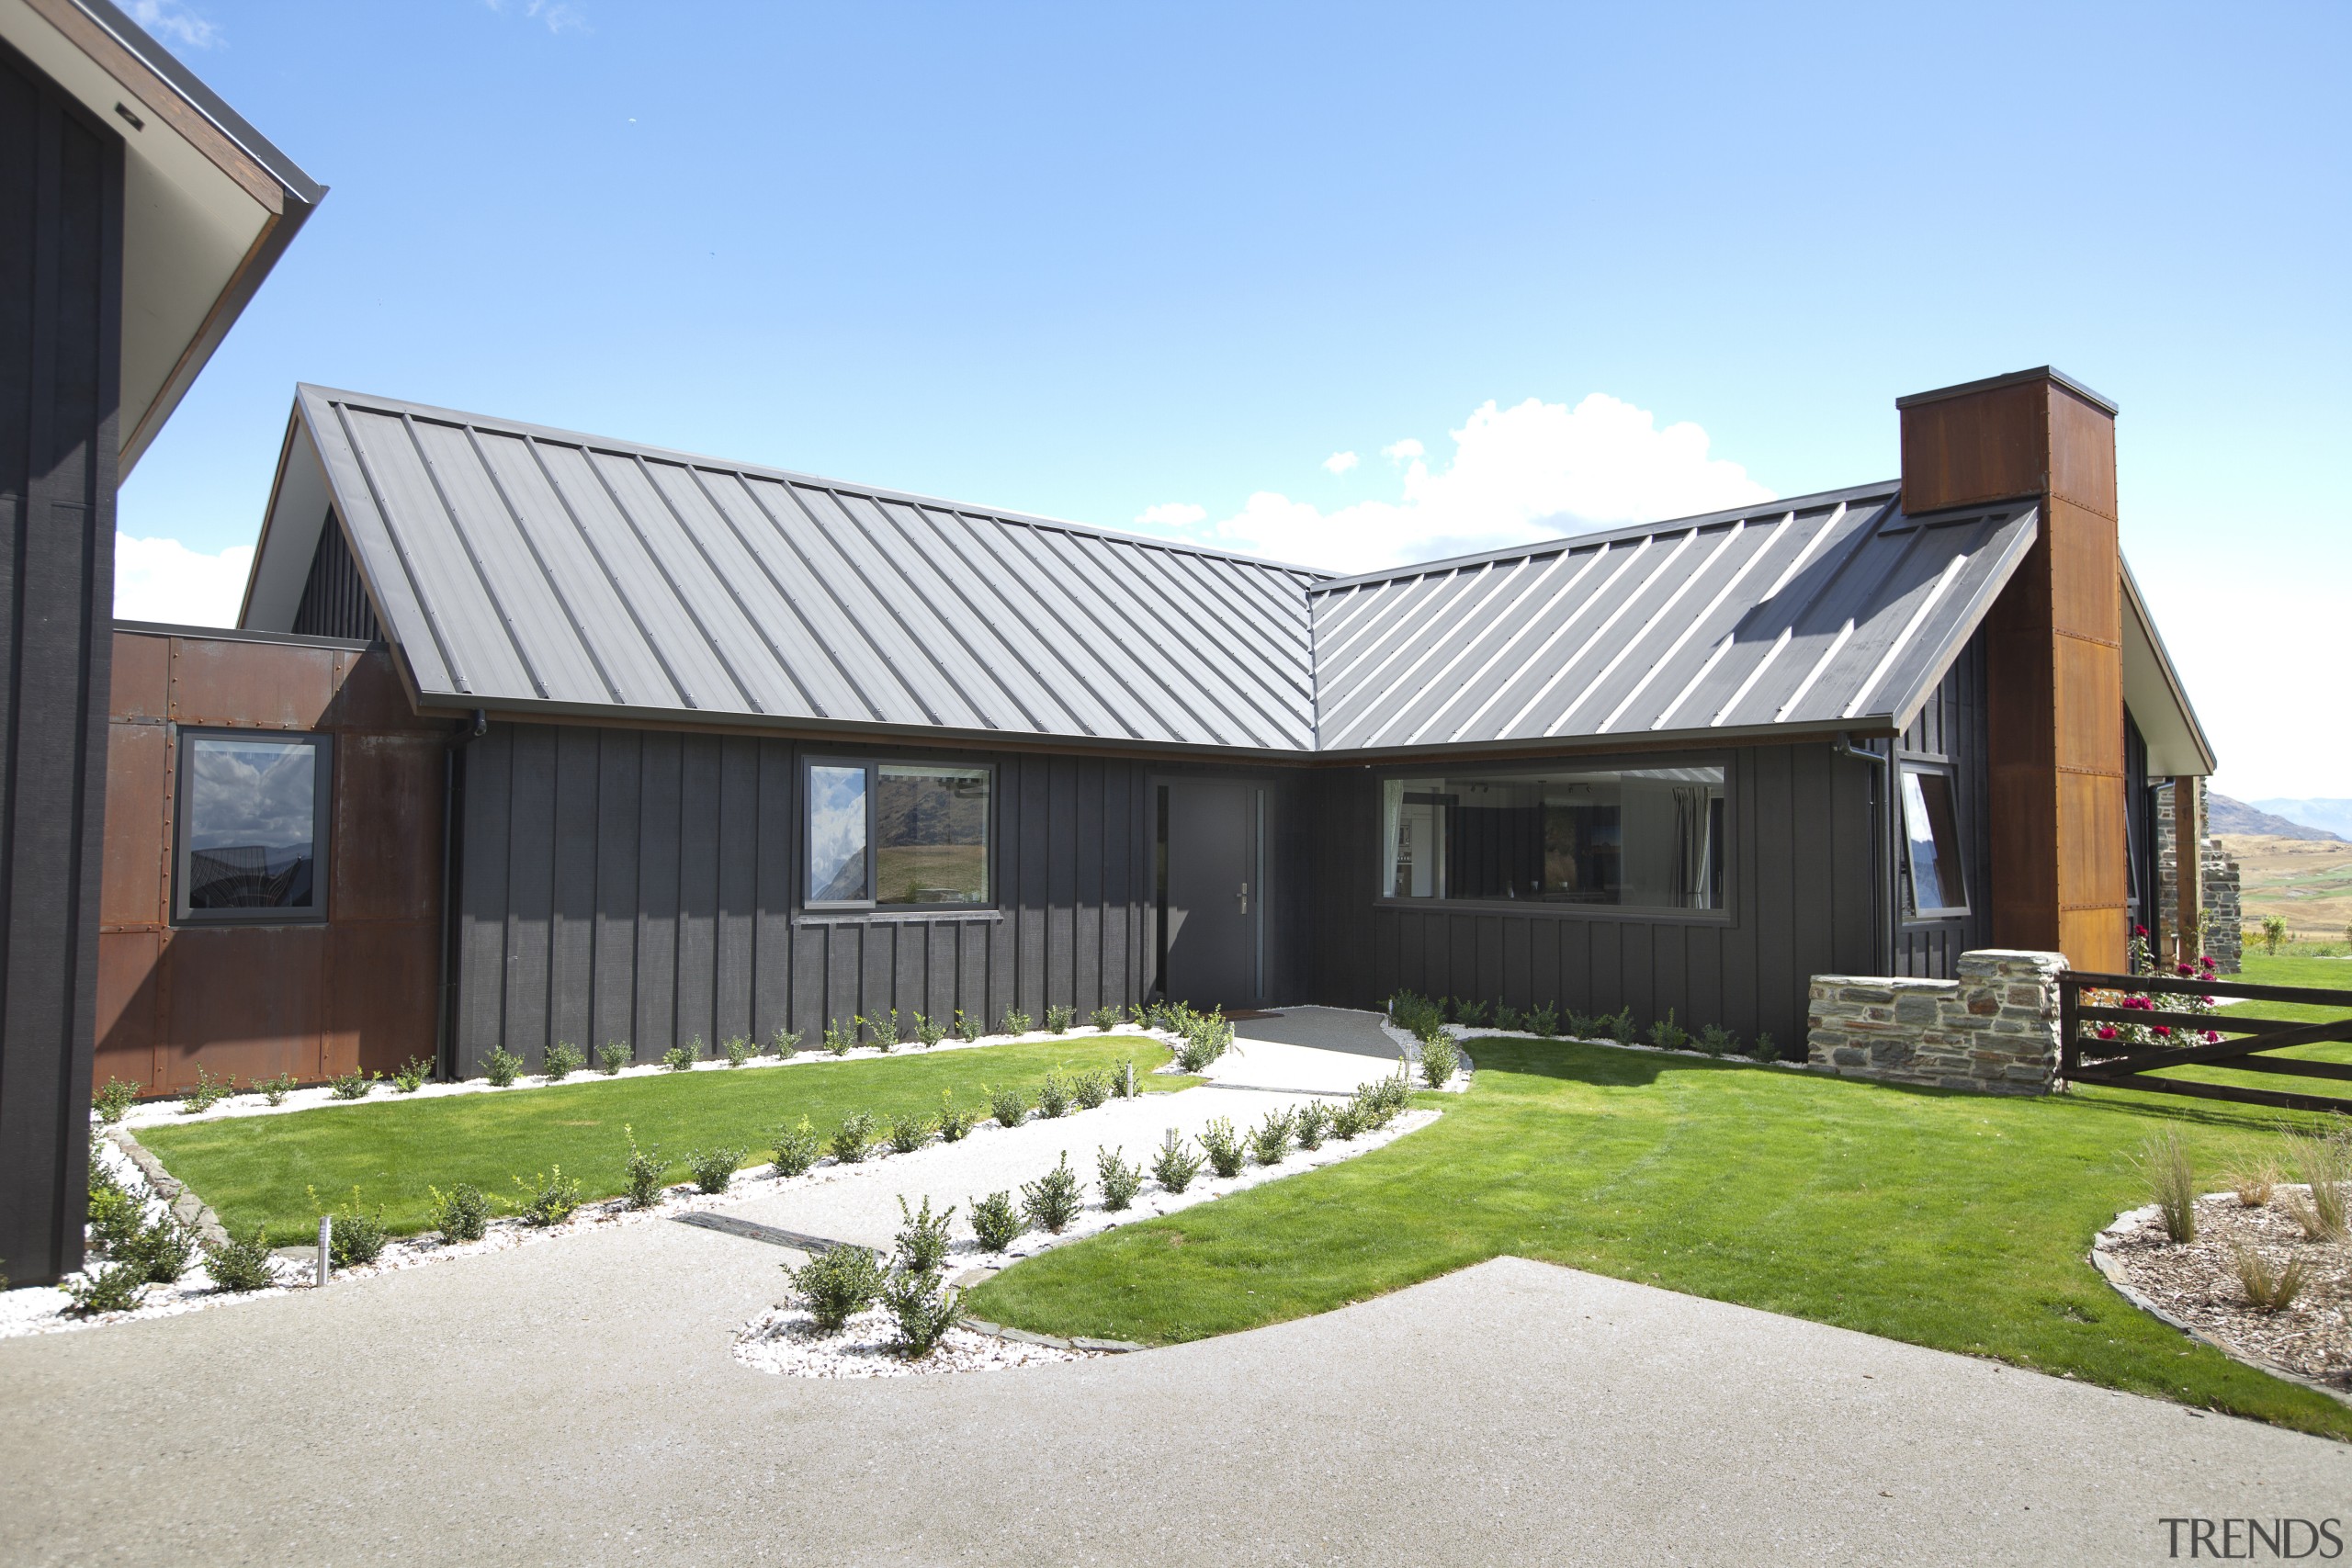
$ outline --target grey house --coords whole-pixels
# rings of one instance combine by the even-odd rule
[[[1807,976],[1820,971],[1945,974],[1968,946],[2064,947],[2082,967],[2120,968],[2132,922],[2188,924],[2154,907],[2154,789],[2210,773],[2213,760],[2116,547],[2111,405],[2041,369],[1904,400],[1902,478],[1752,507],[1354,577],[318,387],[299,389],[237,637],[388,656],[410,713],[447,728],[442,1066],[463,1075],[500,1044],[535,1061],[551,1042],[632,1041],[640,1054],[898,1010],[942,1017],[1173,997],[1237,1010],[1306,1002],[1370,1006],[1396,988],[1709,1022],[1799,1045]]]

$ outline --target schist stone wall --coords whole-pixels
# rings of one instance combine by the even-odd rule
[[[2188,838],[2199,846],[2199,912],[2204,926],[2203,952],[2215,960],[2217,973],[2240,973],[2243,943],[2238,863],[2228,858],[2205,833],[2208,820],[2203,790],[2196,792],[2198,820],[2189,826]],[[2155,953],[2168,964],[2174,947],[2179,906],[2177,846],[2182,833],[2176,811],[2176,787],[2169,781],[2154,788],[2158,879]]]
[[[2058,1065],[2059,977],[2067,966],[2063,953],[1980,949],[1961,954],[1956,980],[1840,976],[1812,976],[1808,1014],[1808,1063],[1844,1076],[2002,1094],[2048,1093]]]
[[[2206,915],[2205,951],[2214,960],[2217,972],[2225,976],[2241,972],[2244,937],[2240,897],[2240,864],[2209,841],[2200,857],[2202,908]]]

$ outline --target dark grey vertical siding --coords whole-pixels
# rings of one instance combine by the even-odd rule
[[[382,635],[360,572],[351,554],[339,520],[330,512],[323,524],[290,628],[294,633],[368,641],[378,640]]]
[[[1723,1024],[1747,1038],[1769,1031],[1786,1054],[1803,1050],[1807,978],[1815,973],[1867,971],[1875,962],[1881,906],[1873,901],[1870,768],[1820,744],[1747,747],[1730,753],[1731,871],[1724,918],[1657,917],[1464,904],[1422,908],[1376,898],[1379,788],[1372,769],[1319,774],[1309,782],[1312,820],[1314,981],[1317,1000],[1368,1008],[1396,989],[1605,1013],[1628,1006],[1644,1023],[1671,1011],[1686,1025]]]
[[[470,1074],[501,1043],[537,1066],[550,1043],[631,1042],[641,1062],[698,1035],[710,1050],[735,1034],[763,1039],[785,1026],[814,1043],[828,1021],[894,1008],[950,1021],[959,1008],[994,1021],[1011,1005],[1039,1018],[1049,1004],[1090,1010],[1141,999],[1144,987],[1148,768],[1129,760],[997,753],[994,863],[999,908],[989,913],[873,917],[805,914],[798,906],[800,746],[786,741],[573,727],[498,725],[467,748],[458,919],[459,1071]],[[922,756],[910,750],[825,746],[824,755]]]
[[[1961,953],[1990,944],[1991,833],[1987,818],[1988,788],[1984,641],[1982,632],[1970,640],[1898,742],[1899,756],[1951,763],[1955,781],[1955,802],[1965,854],[1970,912],[1965,916],[1932,920],[1911,920],[1902,913],[1894,857],[1904,852],[1899,802],[1887,813],[1888,898],[1895,919],[1894,973],[1917,977],[1955,977]]]
[[[18,1283],[46,1283],[81,1265],[86,1187],[86,1118],[93,1062],[117,474],[123,150],[118,135],[90,118],[15,51],[0,44],[0,1269]]]

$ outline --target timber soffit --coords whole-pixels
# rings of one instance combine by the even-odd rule
[[[297,402],[382,615],[430,706],[897,731],[1237,752],[1402,755],[1456,748],[1512,751],[1558,742],[1637,744],[1901,728],[1918,708],[2035,539],[2036,513],[2022,502],[1908,518],[1893,481],[1345,579],[1173,543],[307,386]]]

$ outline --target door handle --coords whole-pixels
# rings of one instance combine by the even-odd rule
[[[1238,912],[1243,915],[1247,915],[1249,911],[1249,884],[1245,881],[1239,885],[1238,900],[1239,908]]]

